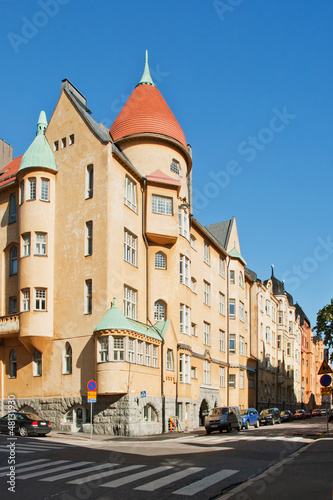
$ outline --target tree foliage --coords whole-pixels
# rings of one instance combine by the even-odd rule
[[[333,299],[331,299],[331,303],[327,305],[317,312],[317,320],[316,325],[313,329],[322,337],[324,341],[326,346],[333,348]]]

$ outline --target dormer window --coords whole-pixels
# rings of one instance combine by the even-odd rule
[[[179,175],[180,175],[181,170],[179,162],[177,160],[173,159],[170,165],[170,170],[175,173]]]

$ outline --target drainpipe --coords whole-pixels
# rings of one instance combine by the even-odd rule
[[[230,258],[231,257],[227,256],[227,273],[226,271],[227,279],[227,302],[226,307],[227,311],[227,406],[229,406],[229,367],[230,369],[229,360],[229,351],[230,343],[229,336],[230,332],[229,323],[229,285],[230,287],[229,279],[230,281],[229,272]]]
[[[149,317],[149,247],[146,235],[146,211],[147,207],[146,206],[147,202],[146,197],[146,178],[144,178],[143,181],[142,204],[142,233],[146,249],[146,321]]]

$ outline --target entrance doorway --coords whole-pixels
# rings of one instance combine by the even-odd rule
[[[64,419],[67,424],[71,424],[71,431],[74,432],[79,432],[83,430],[82,425],[85,423],[89,423],[90,419],[89,410],[82,406],[75,406],[70,409],[66,414]]]
[[[205,422],[205,418],[208,414],[209,413],[209,409],[207,401],[204,398],[203,401],[201,403],[199,413],[199,424],[200,426],[204,426]]]

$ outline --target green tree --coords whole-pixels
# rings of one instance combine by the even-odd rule
[[[317,312],[317,321],[314,330],[322,337],[324,341],[326,346],[333,348],[333,299],[331,299],[331,303],[327,305]]]

